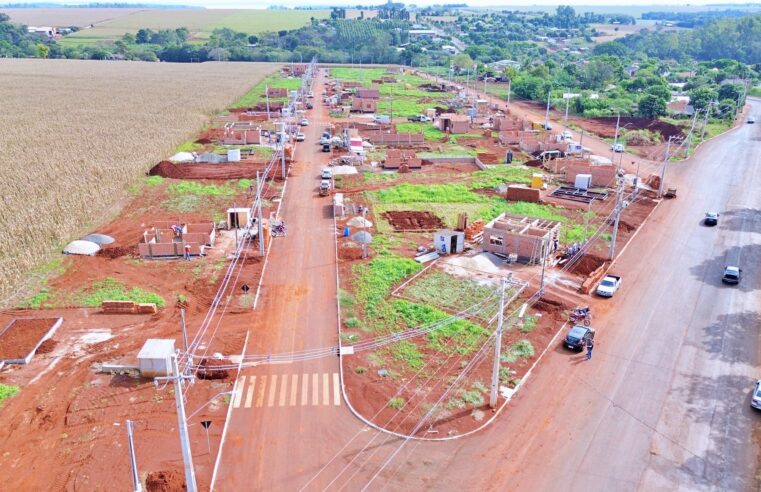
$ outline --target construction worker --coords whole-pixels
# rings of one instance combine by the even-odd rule
[[[191,259],[190,253],[191,249],[191,246],[190,245],[186,243],[184,246],[184,259],[188,261],[192,260]]]

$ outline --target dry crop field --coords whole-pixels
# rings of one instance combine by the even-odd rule
[[[209,116],[234,101],[277,67],[273,64],[255,63],[226,63],[180,64],[67,60],[1,59],[0,64],[0,100],[4,101],[0,119],[0,192],[4,204],[0,212],[0,227],[4,232],[0,239],[0,305],[16,302],[28,275],[55,255],[66,242],[94,229],[113,215],[115,208],[152,165],[169,155],[178,144],[195,134],[208,120]]]
[[[44,26],[74,26],[83,27],[121,17],[127,16],[141,9],[112,8],[12,8],[10,9],[0,9],[0,12],[7,14],[13,22],[27,25]]]

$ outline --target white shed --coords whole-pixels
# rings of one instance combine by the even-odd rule
[[[142,377],[161,377],[170,375],[171,371],[171,364],[170,359],[171,355],[175,353],[175,339],[148,339],[138,354],[138,364]]]
[[[436,251],[440,253],[451,254],[462,252],[464,249],[464,232],[449,230],[439,230],[434,235],[434,247]]]
[[[245,228],[250,219],[250,210],[247,208],[228,208],[227,211],[227,223],[228,229]]]
[[[341,193],[336,193],[333,197],[333,211],[335,217],[342,217],[344,214],[344,195]]]

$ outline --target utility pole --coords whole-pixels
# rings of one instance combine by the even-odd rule
[[[701,142],[704,138],[707,127],[707,123],[710,111],[710,108],[713,103],[712,101],[707,107],[705,110],[705,115],[703,125],[701,132]]]
[[[133,484],[133,492],[142,492],[142,488],[138,473],[136,461],[134,444],[133,437],[132,421],[127,419],[126,424],[128,436],[128,444],[130,456],[131,469],[131,473]]]
[[[614,141],[612,148],[611,162],[613,163],[615,159],[615,156],[617,141],[619,135],[620,115],[620,110],[617,117],[617,120]]]
[[[285,149],[286,127],[285,120],[282,124],[281,147],[281,174],[284,181],[286,178],[286,172]],[[260,200],[260,207],[261,205],[261,198]]]
[[[551,86],[548,91],[547,104],[545,117],[544,128],[546,130],[548,130],[549,124],[549,116],[550,106],[551,90]]]
[[[541,253],[542,268],[540,281],[539,296],[540,298],[543,297],[543,292],[545,273],[546,258],[547,248],[547,242],[545,236],[542,240],[542,248]]]
[[[570,97],[566,97],[566,105],[565,110],[564,121],[566,121],[567,122],[569,110],[569,107]]]
[[[193,361],[191,354],[189,352],[189,347],[186,328],[186,312],[184,307],[181,307],[180,311],[181,317],[181,323],[183,339],[185,352],[188,359],[188,367],[192,367]]]
[[[495,409],[497,402],[501,351],[502,335],[504,319],[504,312],[505,292],[506,280],[504,277],[501,282],[501,295],[499,304],[498,323],[496,332],[495,349],[491,386],[491,391],[489,404],[490,408]]]
[[[507,107],[509,111],[511,92],[511,79],[508,79],[508,83],[507,102]]]
[[[267,115],[267,119],[269,122],[270,116],[270,107],[268,91],[268,86],[266,86],[265,89],[266,103]]]
[[[665,155],[664,160],[661,171],[659,187],[658,191],[657,198],[662,198],[665,182],[666,169],[668,161],[670,157],[670,150],[671,142],[673,137],[669,137],[669,138]]]
[[[686,153],[685,157],[689,157],[692,142],[692,138],[696,123],[698,111],[694,111],[694,113],[690,131],[689,132],[687,138],[687,146]]]
[[[186,380],[193,382],[194,377],[180,374],[176,354],[172,354],[170,358],[171,368],[171,376],[163,377],[158,377],[154,379],[154,384],[158,386],[158,381],[170,381],[174,383],[175,396],[181,447],[182,451],[187,492],[197,492],[197,488],[188,431],[184,404],[183,391],[183,382]]]
[[[622,177],[618,176],[616,205],[615,208],[615,218],[613,227],[612,236],[609,252],[609,259],[613,260],[615,252],[615,247],[619,225],[620,217],[622,211],[623,197],[623,185],[624,181]]]
[[[257,219],[258,227],[257,235],[258,235],[259,248],[260,256],[265,256],[264,247],[263,227],[262,210],[262,186],[260,182],[260,171],[257,171],[257,198],[258,204],[257,211],[258,215]]]

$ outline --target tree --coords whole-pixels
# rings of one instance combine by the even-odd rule
[[[656,118],[666,114],[666,102],[661,98],[652,94],[647,94],[638,101],[638,111],[641,116],[648,118]]]
[[[663,85],[653,85],[646,90],[647,94],[653,95],[665,101],[669,101],[672,95],[671,91],[667,86]]]
[[[42,43],[38,43],[36,46],[37,53],[37,57],[40,58],[48,58],[49,52],[50,54],[50,48],[46,45]]]
[[[461,69],[469,69],[474,67],[475,63],[469,55],[465,53],[461,53],[454,56],[452,60],[452,64],[457,67]]]
[[[151,30],[147,29],[139,29],[135,37],[136,43],[139,44],[146,44],[150,42],[151,34],[152,34]]]
[[[254,45],[258,43],[259,39],[257,36],[253,35],[249,35],[248,38],[248,43],[252,45]]]
[[[689,92],[690,102],[696,111],[701,111],[708,107],[711,102],[716,99],[717,95],[715,91],[705,85],[694,89]]]
[[[737,106],[736,100],[728,99],[723,99],[718,104],[718,108],[719,114],[725,118],[729,119],[734,117],[736,112]]]
[[[719,87],[718,94],[718,98],[721,100],[729,99],[735,101],[736,103],[739,102],[744,90],[743,86],[739,84],[724,84]]]

